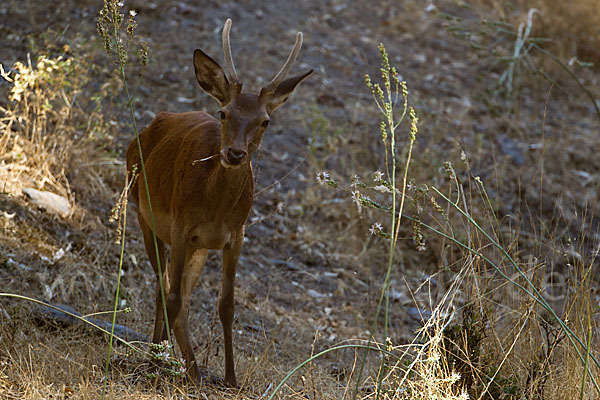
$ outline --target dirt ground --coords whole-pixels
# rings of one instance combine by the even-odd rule
[[[445,11],[476,21],[479,13],[451,2],[306,0],[302,1],[125,1],[125,10],[137,10],[136,38],[149,43],[150,61],[142,78],[138,80],[136,64],[129,69],[138,127],[145,127],[158,112],[204,110],[216,114],[218,104],[200,89],[193,74],[192,53],[198,47],[217,60],[222,60],[220,34],[225,19],[233,19],[231,38],[235,64],[246,88],[257,89],[282,66],[298,30],[304,32],[304,46],[293,72],[316,71],[275,115],[254,161],[257,197],[249,220],[236,283],[235,356],[240,383],[252,398],[269,391],[289,370],[312,354],[335,344],[366,337],[386,272],[386,241],[368,235],[369,226],[380,217],[371,211],[358,214],[349,194],[320,186],[313,177],[323,169],[340,181],[356,174],[366,179],[383,166],[379,119],[363,75],[379,76],[379,42],[384,43],[402,78],[408,82],[411,102],[420,116],[420,127],[412,167],[416,181],[443,185],[442,162],[448,160],[460,166],[461,151],[468,154],[472,174],[486,181],[499,219],[507,222],[509,229],[534,230],[542,225],[556,233],[560,243],[521,243],[521,250],[547,246],[550,259],[558,265],[568,265],[569,251],[582,248],[565,239],[587,232],[586,252],[599,242],[597,197],[600,175],[598,120],[589,101],[568,83],[554,87],[544,80],[525,84],[519,96],[519,114],[495,111],[483,100],[497,72],[474,52],[466,41],[451,36],[438,12]],[[104,53],[95,26],[100,3],[92,0],[47,2],[7,0],[0,7],[1,64],[7,67],[43,49],[45,38],[52,38],[55,55],[67,44],[72,48],[64,57],[84,55],[90,66],[90,81],[81,97],[109,93],[100,103],[107,127],[106,135],[94,143],[98,152],[84,161],[71,158],[65,166],[69,199],[77,206],[71,218],[58,218],[33,207],[21,192],[5,186],[0,195],[0,290],[72,306],[84,314],[112,310],[120,249],[115,242],[117,224],[108,220],[125,180],[124,152],[134,134],[113,64]],[[0,381],[17,381],[14,374],[29,374],[42,382],[67,388],[97,385],[102,380],[106,339],[76,330],[55,330],[35,323],[34,306],[20,299],[0,299]],[[407,221],[392,274],[392,303],[388,336],[397,344],[410,342],[448,283],[436,274],[454,261],[434,238],[425,251],[417,251]],[[121,293],[121,307],[131,307],[132,312],[118,315],[118,322],[149,336],[154,316],[154,277],[144,250],[133,205],[129,205]],[[190,324],[198,358],[214,375],[223,376],[221,328],[215,308],[220,286],[220,254],[212,254],[194,293]],[[351,370],[355,355],[351,351],[328,354],[315,367],[327,386],[337,386]],[[125,349],[117,348],[113,378],[135,387],[143,381],[145,364],[127,360]],[[600,93],[598,69],[584,72],[585,85],[593,92]],[[525,210],[534,210],[539,219],[524,218]],[[36,363],[28,354],[46,352]],[[0,93],[8,92],[8,83],[0,81]],[[545,172],[543,189],[539,183],[540,168]],[[304,381],[298,377],[291,386],[302,387]],[[60,248],[67,254],[52,262]],[[2,95],[0,107],[10,102]]]

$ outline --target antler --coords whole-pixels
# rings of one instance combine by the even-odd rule
[[[231,27],[232,23],[231,19],[227,19],[224,26],[222,36],[222,40],[226,71],[229,78],[233,83],[239,83],[238,79],[237,74],[234,67],[229,37]]]
[[[296,60],[302,46],[303,40],[303,36],[302,32],[298,32],[295,44],[286,62],[279,72],[276,75],[264,88],[265,91],[274,91],[277,87],[285,78],[288,74]]]

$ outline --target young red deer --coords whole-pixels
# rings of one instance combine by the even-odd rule
[[[311,74],[313,70],[285,80],[302,46],[302,32],[297,34],[296,42],[285,64],[272,80],[256,94],[242,93],[242,83],[238,80],[232,59],[229,38],[231,22],[228,18],[225,24],[222,35],[226,74],[217,62],[200,50],[194,51],[194,64],[196,77],[202,89],[217,100],[221,106],[218,120],[204,112],[160,113],[140,135],[141,151],[145,165],[150,201],[149,205],[143,178],[136,180],[131,190],[132,197],[137,206],[138,217],[147,253],[158,279],[158,269],[151,225],[150,204],[154,216],[160,265],[163,269],[169,326],[173,328],[191,379],[198,380],[200,372],[196,362],[190,337],[188,321],[191,293],[204,266],[209,249],[222,250],[223,267],[221,296],[219,300],[219,314],[224,332],[225,360],[225,383],[237,387],[232,348],[232,322],[234,314],[234,282],[244,234],[244,225],[253,203],[254,185],[251,156],[258,147],[274,110],[284,103],[299,83]],[[159,343],[167,337],[159,285],[157,280],[156,312],[153,342]],[[127,172],[132,177],[135,165],[141,164],[138,145],[135,139],[127,149]],[[165,243],[171,247],[171,263],[165,265]]]

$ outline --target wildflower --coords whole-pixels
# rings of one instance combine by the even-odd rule
[[[179,358],[174,364],[175,367],[177,367],[176,374],[180,375],[184,375],[185,374],[187,370],[185,366],[185,361],[181,358]]]
[[[439,361],[441,357],[439,353],[437,352],[433,352],[427,360],[429,362],[430,362],[434,363]]]
[[[386,142],[387,138],[387,126],[385,121],[381,121],[380,125],[380,129],[382,140],[384,143],[384,144],[388,143]]]
[[[370,227],[369,232],[371,235],[375,235],[381,233],[383,228],[381,224],[377,222],[376,222]]]
[[[137,11],[133,10],[130,10],[129,13],[131,17],[135,17],[137,15]]]
[[[167,340],[163,340],[162,342],[161,340],[160,346],[165,349],[168,350],[171,346]]]
[[[357,206],[359,212],[361,212],[362,208],[361,199],[361,195],[359,191],[357,190],[352,192],[353,201]]]
[[[459,381],[461,377],[460,373],[454,372],[452,372],[450,379],[451,383],[455,383]]]
[[[461,151],[460,160],[464,162],[468,161],[467,160],[467,157],[465,152],[463,151]]]
[[[351,186],[355,188],[355,187],[359,186],[360,183],[360,179],[358,175],[354,174],[351,178]]]
[[[374,172],[374,180],[375,182],[379,182],[383,180],[383,173],[380,171],[378,170]]]
[[[418,129],[417,125],[418,123],[418,118],[415,111],[412,107],[409,107],[409,114],[411,122],[410,133],[410,140],[413,141],[415,140]]]
[[[401,89],[403,98],[405,98],[406,99],[408,95],[408,91],[406,81],[401,81],[400,84]]]
[[[142,42],[139,51],[139,56],[141,61],[142,67],[142,71],[144,70],[147,65],[148,61],[148,43],[144,42]]]
[[[317,182],[321,185],[322,185],[326,184],[329,179],[330,176],[329,175],[326,171],[322,171],[318,173],[317,172],[316,178]]]

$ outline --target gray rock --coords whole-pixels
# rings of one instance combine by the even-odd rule
[[[62,196],[46,191],[41,191],[31,188],[24,188],[22,191],[30,200],[33,204],[49,213],[58,215],[64,218],[70,214],[71,208],[68,200]]]

